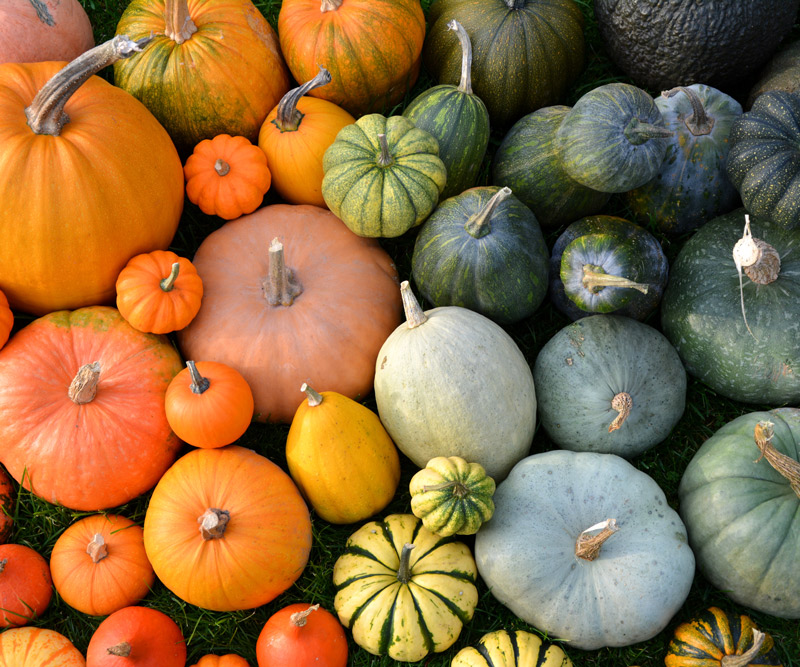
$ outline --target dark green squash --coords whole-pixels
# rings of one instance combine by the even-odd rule
[[[456,84],[459,80],[461,52],[446,31],[450,19],[457,19],[464,27],[473,43],[473,66],[472,75],[475,94],[483,100],[489,112],[493,127],[508,127],[522,116],[544,106],[559,103],[583,68],[584,58],[583,15],[575,0],[436,0],[430,7],[428,14],[429,29],[423,49],[423,61],[426,68],[439,83]]]
[[[452,20],[448,25],[448,30],[455,30],[462,49],[462,66],[459,86],[444,84],[427,89],[413,100],[402,114],[417,127],[428,132],[437,139],[439,146],[439,156],[447,170],[447,181],[440,200],[459,194],[474,184],[489,142],[489,114],[480,98],[473,94],[471,82],[472,51],[469,37],[459,22]]]
[[[555,227],[572,222],[582,217],[596,213],[607,203],[611,195],[593,190],[580,184],[567,175],[562,166],[555,142],[556,132],[566,114],[570,111],[570,107],[558,105],[542,108],[525,116],[515,123],[504,137],[494,156],[492,168],[492,184],[511,188],[517,198],[532,210],[543,227]]]
[[[800,40],[796,39],[783,47],[774,55],[760,73],[759,78],[750,90],[745,107],[748,111],[757,97],[770,90],[781,90],[792,93],[800,93]]]
[[[538,223],[532,212],[513,195],[510,189],[490,186],[473,188],[443,202],[431,215],[422,227],[417,237],[412,257],[412,273],[414,281],[425,299],[434,306],[461,306],[475,311],[500,323],[516,322],[532,314],[544,300],[548,284],[548,250]]]

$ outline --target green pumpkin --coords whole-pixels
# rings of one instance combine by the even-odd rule
[[[726,593],[737,603],[780,618],[800,618],[800,569],[796,560],[800,549],[800,409],[785,408],[776,410],[746,414],[726,424],[704,442],[687,467],[679,485],[680,509],[701,571],[712,584]]]
[[[539,108],[560,102],[571,85],[583,69],[584,59],[583,14],[575,0],[436,0],[430,7],[428,14],[429,29],[423,49],[423,61],[426,68],[439,83],[456,84],[459,80],[462,53],[447,32],[447,23],[455,18],[463,25],[471,40],[473,49],[473,85],[475,92],[485,103],[494,126],[507,128],[522,116]]]
[[[574,320],[593,313],[613,313],[643,320],[657,308],[667,282],[668,262],[659,241],[645,229],[622,218],[603,215],[585,217],[573,223],[561,234],[554,244],[550,262],[551,279],[549,289],[550,299],[561,312]]]
[[[448,29],[456,31],[463,53],[461,79],[458,86],[445,84],[429,88],[414,99],[403,112],[403,116],[412,121],[416,127],[426,131],[436,138],[439,146],[439,155],[447,169],[447,183],[439,199],[445,199],[458,194],[474,185],[489,142],[489,114],[480,98],[473,94],[471,82],[472,51],[469,37],[460,24],[454,20],[448,23]]]
[[[473,188],[445,201],[432,213],[418,234],[412,257],[412,272],[414,280],[424,298],[435,306],[460,306],[476,311],[500,323],[516,322],[532,314],[545,299],[548,283],[548,249],[534,214],[513,196],[510,189],[491,187]]]
[[[334,141],[326,150],[323,157],[322,195],[330,210],[345,223],[350,230],[362,237],[397,237],[424,221],[434,208],[445,185],[447,175],[445,166],[438,156],[438,143],[431,134],[415,127],[411,121],[401,116],[385,117],[379,114],[369,114],[340,130]]]
[[[573,664],[560,647],[545,640],[535,634],[521,630],[512,631],[498,630],[484,635],[479,641],[477,647],[468,647],[460,650],[451,663],[449,667],[572,667]]]
[[[570,177],[587,187],[606,193],[621,193],[641,186],[656,176],[666,153],[669,138],[673,133],[665,127],[660,111],[651,97],[644,91],[630,84],[611,83],[599,87],[583,95],[564,118],[556,134],[557,149],[560,150],[562,166]]]
[[[732,250],[742,238],[745,225],[744,211],[740,209],[706,223],[685,244],[672,265],[669,280],[662,300],[661,317],[662,330],[678,352],[688,372],[701,380],[719,394],[740,402],[775,406],[798,403],[800,396],[800,321],[797,315],[800,296],[800,230],[789,230],[763,219],[750,219],[752,238],[764,241],[760,259],[750,267],[743,268],[742,293]]]
[[[800,40],[795,39],[784,46],[777,52],[760,73],[759,79],[750,90],[745,108],[749,110],[758,96],[770,90],[781,90],[792,93],[800,93]]]
[[[515,123],[504,137],[494,156],[492,167],[492,184],[510,187],[517,198],[532,210],[542,227],[556,227],[598,212],[608,201],[611,195],[593,190],[580,184],[567,175],[561,165],[560,157],[555,144],[556,133],[565,115],[570,111],[570,107],[559,105],[545,107],[525,116]]]

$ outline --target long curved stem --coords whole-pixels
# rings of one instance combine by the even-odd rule
[[[692,113],[684,119],[684,124],[691,133],[696,136],[708,135],[712,130],[716,120],[708,115],[699,97],[695,91],[688,87],[678,86],[668,91],[664,91],[660,94],[666,98],[672,97],[682,91],[688,98],[692,107]]]
[[[277,108],[276,117],[273,121],[274,125],[282,132],[295,131],[299,128],[303,115],[297,108],[298,101],[305,95],[312,90],[327,84],[331,82],[331,76],[328,70],[321,66],[316,76],[302,85],[287,92],[280,101]]]

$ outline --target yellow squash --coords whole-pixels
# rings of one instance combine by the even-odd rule
[[[478,648],[467,647],[458,652],[451,663],[451,667],[526,667],[530,666],[543,667],[572,667],[572,663],[561,648],[543,639],[535,634],[520,630],[513,631],[499,630],[485,634],[478,642]]]

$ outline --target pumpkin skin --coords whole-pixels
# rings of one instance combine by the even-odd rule
[[[220,656],[209,654],[200,658],[197,663],[194,664],[190,667],[250,667],[248,662],[242,657],[235,654],[228,654]]]
[[[149,490],[175,458],[180,443],[169,427],[164,410],[164,397],[168,384],[181,367],[179,354],[165,337],[139,332],[129,325],[114,308],[98,306],[69,311],[59,311],[35,320],[18,332],[4,349],[0,362],[0,456],[9,473],[20,483],[48,502],[61,504],[72,509],[92,511],[121,505]],[[99,375],[82,387],[81,379],[88,380],[93,362],[99,362]],[[97,395],[90,399],[92,383],[96,382]]]
[[[191,604],[215,611],[230,611],[253,608],[267,603],[285,590],[300,576],[307,562],[311,545],[311,525],[307,507],[290,477],[268,459],[248,449],[231,445],[222,448],[193,450],[177,461],[162,477],[152,494],[144,521],[144,541],[147,554],[159,579],[176,595]]]
[[[168,135],[146,108],[131,96],[98,77],[91,77],[70,96],[63,109],[70,119],[57,135],[45,138],[29,127],[23,110],[31,104],[38,91],[63,67],[63,63],[8,64],[0,67],[0,194],[6,204],[0,214],[3,243],[0,252],[0,285],[13,308],[37,315],[114,301],[116,278],[129,259],[137,254],[167,247],[173,238],[183,207],[182,169],[178,155]],[[107,55],[115,46],[96,47]]]
[[[2,544],[0,550],[0,628],[23,626],[39,617],[49,606],[52,596],[52,581],[49,565],[43,557],[31,548],[20,544]]]
[[[0,292],[0,349],[4,346],[11,334],[14,323],[14,316],[8,304],[7,299],[1,290]]]
[[[81,519],[70,526],[61,534],[53,547],[50,564],[53,583],[62,600],[82,613],[94,616],[105,616],[125,607],[134,605],[147,595],[156,578],[144,550],[142,528],[129,519],[119,515],[102,515],[98,514]]]
[[[427,301],[436,306],[459,306],[473,310],[499,323],[517,322],[533,314],[545,298],[547,292],[549,252],[537,220],[528,208],[513,196],[510,189],[490,186],[472,188],[441,203],[423,225],[416,239],[412,256],[412,273],[415,283]]]
[[[665,667],[692,667],[702,661],[710,667],[722,667],[724,656],[742,656],[753,647],[753,632],[757,627],[747,615],[730,614],[716,607],[711,607],[692,620],[681,624],[676,628],[665,657]],[[774,649],[774,642],[771,636],[766,634],[757,655],[751,657],[747,666],[768,665],[783,667]]]
[[[401,116],[385,117],[379,114],[370,114],[343,128],[323,155],[323,169],[322,194],[330,210],[346,224],[349,229],[360,236],[371,237],[395,237],[422,223],[436,205],[445,186],[447,175],[445,165],[438,156],[438,143],[432,135],[415,127],[412,122]]]
[[[479,648],[469,647],[462,649],[454,658],[449,667],[527,667],[532,664],[538,667],[572,667],[572,662],[560,647],[542,639],[537,635],[521,630],[512,631],[500,630],[485,634],[479,641]]]
[[[42,665],[53,664],[59,667],[85,667],[86,663],[82,654],[64,635],[49,629],[33,627],[25,627],[7,630],[0,634],[0,667],[41,667]]]
[[[14,499],[14,489],[11,480],[4,470],[0,467],[0,544],[5,543],[10,536],[13,525]]]
[[[382,343],[400,322],[401,309],[396,270],[390,258],[374,240],[360,239],[330,212],[311,206],[273,205],[262,209],[214,232],[203,241],[193,261],[204,282],[204,300],[197,318],[177,335],[185,358],[222,362],[240,371],[253,391],[256,421],[290,422],[303,398],[298,390],[303,382],[354,398],[365,396],[372,388],[375,361]],[[263,284],[269,273],[270,260],[267,248],[276,237],[285,243],[285,262],[304,291],[290,306],[270,306],[264,295]],[[261,341],[242,346],[239,340]]]
[[[616,455],[557,450],[531,456],[518,463],[505,481],[499,484],[495,495],[496,513],[476,534],[475,555],[479,572],[494,596],[522,620],[581,649],[592,650],[607,646],[626,646],[651,638],[664,629],[687,598],[695,572],[695,562],[681,518],[670,508],[663,492],[651,478]],[[616,519],[618,529],[602,546],[594,561],[576,554],[576,540],[589,529],[599,530],[607,519]]]
[[[343,628],[335,616],[317,604],[310,606],[302,602],[281,608],[269,618],[260,632],[256,645],[256,654],[258,661],[258,667],[305,667],[312,664],[316,667],[346,667],[348,654],[347,639]]]
[[[222,134],[245,137],[255,143],[261,125],[269,112],[289,88],[288,71],[281,55],[275,31],[250,0],[134,0],[126,7],[117,26],[117,33],[136,39],[153,34],[155,38],[147,51],[114,68],[115,84],[141,101],[159,120],[180,150],[188,152],[201,141]],[[173,38],[167,35],[171,26],[166,24],[171,5],[183,7]],[[181,31],[186,14],[197,31],[186,38],[186,31]]]
[[[471,40],[473,49],[472,77],[475,94],[483,100],[489,112],[493,127],[509,127],[523,115],[559,102],[583,68],[584,58],[583,15],[578,5],[572,0],[438,0],[429,7],[428,18],[430,26],[423,53],[425,67],[440,84],[455,84],[459,81],[461,50],[447,30],[448,21],[456,19],[463,25]]]
[[[730,421],[704,442],[685,470],[678,489],[681,510],[700,569],[708,580],[739,604],[782,618],[800,618],[800,574],[796,569],[797,537],[800,526],[800,495],[787,478],[774,469],[766,457],[761,456],[756,441],[756,427],[759,423],[772,422],[774,434],[770,441],[776,450],[796,463],[800,458],[800,411],[794,408],[785,408],[766,412],[752,412]]]
[[[462,543],[433,535],[424,527],[419,519],[409,514],[393,514],[384,519],[366,524],[348,538],[344,552],[334,564],[333,580],[336,590],[334,605],[342,624],[351,629],[355,643],[374,655],[387,655],[394,660],[412,662],[420,660],[430,653],[444,651],[456,641],[464,624],[472,618],[478,599],[475,583],[477,574],[474,561],[468,547]]]
[[[797,73],[800,69],[800,41],[796,40],[784,44],[761,71],[758,81],[751,87],[745,106],[748,111],[757,97],[770,90],[781,90],[792,93],[800,93],[800,78]]]
[[[332,84],[311,91],[311,95],[333,102],[355,116],[388,110],[401,101],[418,77],[425,30],[425,18],[419,0],[283,0],[278,18],[278,28],[281,50],[296,81],[305,82],[315,75],[321,63],[332,73]]]

